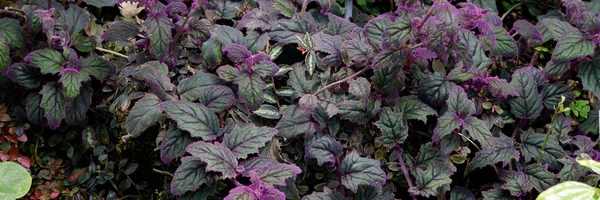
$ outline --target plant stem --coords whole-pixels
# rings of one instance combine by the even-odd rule
[[[535,62],[537,59],[539,55],[539,51],[535,51],[530,62],[529,66],[532,67],[534,66]]]
[[[122,57],[127,59],[129,57],[125,55],[117,52],[106,49],[100,47],[96,47],[96,51],[97,50],[108,53]]]
[[[186,15],[184,21],[177,31],[176,35],[172,38],[174,39],[170,46],[169,51],[173,51],[172,50],[178,42],[177,42],[181,36],[184,28],[188,22],[190,17],[188,16],[190,15]]]
[[[166,175],[173,177],[175,176],[171,173],[166,171],[159,170],[155,168],[153,168],[153,171],[161,174]]]
[[[368,66],[367,66],[365,67],[359,71],[350,76],[343,79],[330,84],[318,90],[318,91],[312,94],[315,96],[316,96],[322,92],[323,92],[328,89],[342,83],[346,82],[351,79],[354,78],[359,75],[365,72],[371,68]]]
[[[514,5],[510,8],[501,16],[501,20],[505,19],[509,13],[510,13],[515,9],[523,4],[523,2],[520,2]]]
[[[398,161],[400,164],[401,170],[402,170],[406,180],[408,182],[409,188],[412,188],[413,186],[412,180],[410,178],[408,170],[406,167],[404,162],[402,156],[403,149],[399,148],[400,147],[395,146],[396,154],[397,152]],[[418,199],[415,196],[411,194],[411,195],[413,199],[414,200]]]
[[[417,29],[420,29],[426,22],[433,13],[434,9],[434,4],[436,3],[434,3],[427,12],[424,18],[423,17],[423,21],[417,26]]]
[[[553,115],[551,120],[550,127],[549,127],[547,132],[543,143],[538,157],[537,159],[537,163],[540,163],[546,146],[548,140],[550,135],[553,128],[554,127],[552,127],[555,121],[556,117],[558,113],[559,112],[555,111],[554,115]]]
[[[321,93],[328,89],[337,85],[345,82],[367,71],[371,67],[367,66],[362,69],[354,74],[348,77],[330,84],[318,90],[318,91],[312,94],[315,96],[316,96]],[[413,49],[418,48],[427,45],[424,43],[420,43],[413,46],[408,47],[411,49]]]

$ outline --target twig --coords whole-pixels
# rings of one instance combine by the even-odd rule
[[[117,52],[106,49],[100,47],[96,47],[96,51],[97,50],[108,53],[122,57],[128,59],[128,56],[125,55]]]
[[[171,173],[166,171],[159,170],[155,168],[153,168],[153,171],[161,174],[166,175],[173,177],[175,176]]]
[[[398,160],[400,164],[401,170],[402,170],[406,180],[408,182],[409,188],[412,188],[413,186],[412,180],[410,178],[409,173],[406,167],[402,157],[401,152],[404,151],[400,148],[396,146],[395,146],[398,159]],[[417,199],[416,196],[415,196],[411,194],[413,200],[415,200]]]
[[[318,91],[312,94],[315,96],[316,96],[322,92],[323,92],[328,89],[342,83],[346,82],[351,79],[354,78],[359,75],[365,72],[370,69],[372,68],[368,66],[366,66],[366,67],[348,77],[330,84],[318,90]]]
[[[520,2],[514,5],[510,8],[501,16],[501,20],[504,20],[507,16],[510,13],[515,9],[523,4],[524,3]]]
[[[432,4],[430,8],[423,19],[423,21],[417,26],[419,30],[422,27],[433,13],[434,9],[434,4],[436,3]]]
[[[534,66],[535,62],[539,55],[539,51],[535,51],[530,62],[529,66],[532,67]]]

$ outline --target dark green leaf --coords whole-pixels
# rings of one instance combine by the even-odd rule
[[[345,119],[354,122],[359,122],[363,123],[366,122],[367,118],[367,108],[364,102],[355,100],[347,100],[349,101],[344,101],[338,104],[338,108],[340,109],[339,117],[340,115],[341,119]]]
[[[427,79],[420,81],[422,82],[418,90],[418,96],[421,100],[430,105],[434,106],[438,106],[445,102],[448,97],[448,94],[452,87],[456,85],[454,82],[446,81],[444,75],[439,73],[435,73],[434,75],[427,78]]]
[[[263,101],[263,91],[266,86],[265,82],[261,79],[259,74],[250,73],[242,72],[235,78],[234,83],[238,85],[238,93],[240,96],[240,100],[245,103],[247,107],[251,110],[255,110],[259,108]]]
[[[43,110],[45,109],[40,106],[41,98],[42,100],[42,95],[35,93],[31,93],[27,96],[26,101],[26,115],[29,121],[36,125],[41,126],[45,126],[47,125],[47,121],[45,117],[44,116],[45,111]]]
[[[493,26],[494,33],[496,37],[495,48],[492,49],[492,52],[497,55],[514,56],[518,55],[517,54],[517,46],[514,39],[512,38],[504,28],[500,27]],[[488,46],[489,45],[490,41],[487,41]]]
[[[273,3],[273,8],[275,8],[277,10],[283,15],[289,18],[293,18],[291,17],[297,12],[297,8],[296,7],[293,3],[288,0],[274,0]]]
[[[242,32],[232,27],[226,26],[217,26],[215,29],[215,36],[218,41],[224,46],[222,47],[226,47],[231,44],[237,44],[241,45],[245,47],[246,45],[246,41]]]
[[[360,157],[356,151],[353,151],[343,159],[341,163],[341,171],[343,175],[341,178],[342,185],[356,193],[360,185],[368,185],[372,186],[381,187],[384,183],[386,179],[386,173],[381,169],[379,161],[367,158]]]
[[[199,158],[203,162],[207,164],[206,171],[222,172],[222,178],[234,178],[238,169],[238,162],[233,152],[230,151],[227,147],[220,143],[216,142],[212,143],[208,143],[203,141],[199,141],[191,144],[186,148],[187,152],[194,156]]]
[[[296,165],[280,163],[269,163],[262,167],[258,169],[257,172],[263,185],[270,186],[278,185],[281,186],[285,185],[285,181],[286,179],[295,177],[303,171],[298,167]]]
[[[558,184],[557,176],[554,174],[550,172],[539,164],[534,164],[532,165],[528,165],[525,170],[525,174],[526,174],[529,181],[534,188],[540,193],[554,185]]]
[[[218,65],[222,60],[223,59],[223,55],[221,49],[222,49],[222,45],[216,37],[211,37],[210,39],[203,43],[201,48],[202,52],[202,56],[203,58],[209,66],[214,67]]]
[[[533,74],[529,73],[524,67],[520,69],[516,70],[512,76],[511,84],[515,87],[520,96],[509,99],[509,103],[511,106],[512,113],[518,118],[533,119],[538,117],[543,109],[542,104],[542,95],[538,93],[538,84]]]
[[[193,101],[197,100],[201,103],[205,105],[215,113],[219,113],[233,106],[236,102],[236,98],[233,92],[228,87],[219,85],[212,85],[214,86],[198,87],[193,89],[185,93],[181,94],[183,98],[187,99],[189,101]]]
[[[397,113],[392,111],[391,109],[386,107],[380,113],[379,120],[374,124],[379,128],[382,133],[381,142],[382,140],[383,144],[389,148],[391,148],[397,145],[403,144],[405,140],[408,136],[408,128],[401,112]]]
[[[9,69],[7,74],[9,78],[20,85],[31,89],[39,87],[41,84],[41,79],[40,81],[41,76],[40,69],[38,68],[33,67],[30,65],[20,62],[22,63],[14,63]]]
[[[387,17],[383,16],[375,18],[374,18],[369,21],[365,26],[364,29],[367,35],[372,46],[375,47],[379,48],[382,43],[384,33],[386,28],[391,24],[392,24],[392,20]]]
[[[173,180],[171,181],[170,188],[171,188],[170,192],[175,195],[183,195],[185,192],[198,190],[203,184],[210,185],[211,182],[205,171],[206,164],[203,163],[200,158],[190,157],[183,157],[181,165],[177,169],[174,174]]]
[[[556,77],[561,76],[570,69],[570,62],[556,63],[551,60],[547,62],[543,70],[545,75],[551,77]],[[583,66],[582,64],[580,67],[580,72],[579,76],[581,77],[581,75],[586,75],[590,76],[587,74],[583,74],[581,73]]]
[[[476,200],[475,197],[472,192],[468,189],[463,187],[457,186],[456,186],[452,188],[450,195],[450,200]]]
[[[445,114],[441,116],[437,119],[437,123],[433,131],[432,140],[436,141],[442,138],[447,135],[452,134],[455,130],[460,128],[462,124],[461,119],[455,114],[450,112],[446,112]]]
[[[459,38],[466,44],[470,47],[469,49],[469,53],[472,57],[473,62],[473,66],[479,69],[482,69],[487,67],[492,64],[491,58],[490,60],[485,53],[484,48],[481,42],[480,41],[474,34],[467,30],[463,29],[461,29],[458,34]],[[469,59],[462,61],[466,63],[463,64],[469,65],[471,63],[465,62]]]
[[[59,18],[62,22],[66,24],[67,30],[68,31],[70,35],[75,35],[73,34],[79,33],[87,27],[88,27],[90,20],[90,18],[88,14],[85,10],[78,6],[68,6],[70,7],[66,10],[59,10],[60,14],[60,18]]]
[[[259,148],[264,147],[266,142],[271,141],[273,137],[277,134],[277,130],[273,128],[265,127],[258,127],[253,124],[244,124],[240,123],[235,125],[231,133],[225,135],[223,139],[223,144],[232,151],[235,156],[239,159],[245,159],[250,154],[259,153]]]
[[[0,19],[0,33],[6,37],[7,39],[8,45],[12,48],[21,48],[26,44],[25,33],[21,27],[21,26],[18,20],[12,18],[6,17]]]
[[[70,104],[66,108],[66,113],[65,122],[70,125],[74,126],[83,122],[86,118],[86,114],[90,107],[92,103],[93,93],[93,89],[90,83],[86,82],[87,83],[83,83],[79,94],[76,98],[72,100]]]
[[[264,104],[260,106],[260,108],[252,112],[255,114],[264,118],[271,119],[280,119],[281,117],[281,116],[277,107],[268,104]]]
[[[10,52],[10,47],[9,47],[7,42],[4,39],[3,35],[0,32],[0,73],[4,74],[8,69],[11,62],[11,59],[9,54]]]
[[[172,160],[180,157],[185,154],[185,149],[188,145],[192,143],[193,141],[189,134],[176,128],[175,124],[170,124],[160,145],[160,151],[161,161],[166,164],[169,164]]]
[[[68,68],[61,71],[60,76],[61,76],[59,80],[58,80],[62,85],[64,90],[64,94],[66,98],[71,99],[75,98],[79,93],[81,85],[81,82],[86,81],[89,79],[89,78],[77,70],[72,68]]]
[[[539,24],[544,25],[547,30],[549,34],[549,38],[558,41],[567,33],[572,32],[579,31],[579,30],[571,25],[567,22],[556,19],[550,18],[541,21]],[[541,31],[544,36],[543,30],[540,29],[540,33]],[[543,43],[547,40],[543,39]],[[546,36],[543,37],[546,38]],[[539,26],[538,29],[540,28]]]
[[[552,54],[552,61],[557,62],[566,61],[574,59],[581,58],[585,57],[594,53],[595,44],[591,41],[587,41],[582,34],[578,30],[573,32],[569,32],[562,36],[558,41],[554,50]]]
[[[85,52],[91,52],[95,50],[96,44],[96,43],[93,37],[85,37],[80,34],[76,34],[71,36],[71,45],[72,45],[80,51]]]
[[[531,190],[532,186],[527,176],[524,172],[520,171],[514,171],[510,170],[506,171],[502,170],[499,175],[499,178],[505,182],[501,187],[502,188],[508,190],[512,196],[519,197],[521,197],[525,195]]]
[[[313,17],[309,14],[302,15],[299,13],[295,13],[291,19],[287,19],[279,20],[277,22],[273,27],[269,35],[271,39],[277,42],[281,45],[292,43],[298,43],[297,37],[303,38],[306,33],[312,34],[312,33],[316,32],[315,27],[316,22]],[[288,0],[281,0],[286,1]]]
[[[542,151],[541,148],[544,142],[546,135],[544,134],[534,132],[533,129],[528,129],[521,137],[521,143],[520,148],[523,156],[527,162],[533,159],[537,159],[539,155]],[[550,135],[549,137],[542,155],[541,164],[548,164],[551,169],[558,169],[561,167],[557,160],[564,157],[564,150],[559,144],[556,136]]]
[[[238,12],[238,9],[243,7],[242,2],[236,1],[226,0],[222,0],[224,1],[209,1],[207,5],[207,8],[212,10],[216,16],[216,19],[231,19],[235,17],[236,17],[236,13]]]
[[[325,185],[322,192],[316,192],[316,191],[309,195],[303,197],[302,199],[305,200],[344,200],[348,199],[346,198],[336,190],[333,190],[326,186]]]
[[[326,135],[314,141],[309,146],[307,151],[307,155],[313,158],[317,159],[317,163],[320,167],[327,162],[331,163],[332,167],[337,161],[337,160],[342,153],[342,146],[340,142],[335,140],[334,138],[328,135]]]
[[[156,96],[163,101],[177,100],[172,94],[176,86],[172,84],[166,74],[161,73],[157,70],[149,66],[145,66],[140,69],[141,74],[145,81],[146,85],[148,85]]]
[[[475,117],[467,117],[464,121],[463,127],[469,132],[469,136],[480,143],[483,147],[487,147],[492,146],[494,142],[493,139],[492,134],[486,124],[482,120]]]
[[[494,165],[502,161],[502,166],[504,167],[509,164],[513,160],[517,161],[520,157],[519,151],[514,148],[514,141],[513,139],[503,135],[499,137],[495,137],[494,140],[493,146],[484,146],[483,149],[475,153],[475,157],[473,159],[470,163],[469,170],[474,170],[478,168],[482,168],[486,166],[496,166]]]
[[[427,198],[438,195],[437,189],[441,187],[449,186],[452,181],[449,177],[454,173],[451,169],[451,167],[446,166],[446,163],[433,162],[429,162],[425,168],[417,167],[413,173],[415,175],[416,179],[415,183],[416,185],[408,189],[408,192],[414,195],[418,195],[423,196]]]
[[[566,106],[572,104],[570,103],[574,101],[575,96],[573,92],[569,86],[562,84],[556,83],[554,84],[546,84],[542,86],[540,93],[542,94],[545,107],[550,110],[556,110],[554,109],[559,107],[558,106],[559,102],[561,102],[561,96],[565,97],[564,105]]]
[[[203,72],[197,72],[194,76],[181,80],[177,86],[177,90],[179,94],[184,94],[191,90],[192,90],[196,88],[200,88],[213,85],[219,85],[225,82],[215,75]]]
[[[396,105],[393,108],[395,112],[402,113],[403,119],[407,120],[414,119],[419,120],[425,123],[427,122],[427,116],[433,115],[437,115],[437,112],[432,108],[426,104],[415,98],[403,97],[398,100]]]
[[[412,28],[411,22],[403,19],[402,18],[398,18],[395,22],[386,27],[382,37],[384,42],[388,45],[396,46],[401,45],[403,45],[405,41],[412,41],[415,34],[415,33]]]
[[[581,78],[584,89],[586,89],[592,91],[600,91],[600,59],[596,59],[593,61],[585,61],[581,62],[578,77]],[[564,104],[567,105],[569,104]]]
[[[143,98],[136,102],[136,103],[131,110],[128,115],[125,123],[127,132],[134,137],[139,136],[143,131],[151,126],[158,121],[162,113],[161,109],[159,108],[160,100],[155,94],[147,93]]]
[[[177,127],[182,130],[187,131],[194,137],[200,137],[206,141],[211,141],[216,139],[216,134],[219,128],[219,121],[216,115],[204,105],[200,104],[183,101],[168,101],[160,104],[160,109],[164,111],[169,118],[177,122]]]
[[[53,49],[47,48],[45,49],[37,50],[30,53],[23,59],[32,65],[41,69],[41,73],[46,74],[55,74],[59,72],[63,69],[63,65],[65,62],[61,53]]]
[[[86,76],[92,76],[100,80],[102,80],[112,73],[113,73],[114,68],[110,62],[99,57],[94,56],[90,56],[85,58],[78,61],[79,70]]]
[[[160,60],[162,60],[167,56],[172,38],[172,32],[173,24],[166,14],[163,12],[161,13],[149,13],[144,21],[143,27],[146,34],[147,39],[150,40],[150,52]]]
[[[66,113],[65,111],[67,102],[66,101],[65,96],[60,87],[55,83],[50,82],[44,85],[42,89],[39,93],[42,97],[40,105],[45,111],[44,115],[48,121],[48,124],[51,129],[54,130],[58,129],[60,125],[63,118],[65,117]]]
[[[135,22],[131,21],[121,20],[122,21],[118,21],[111,23],[109,28],[103,33],[102,38],[102,39],[111,41],[126,40],[137,36],[139,32],[140,28]]]
[[[302,134],[313,135],[317,129],[317,124],[312,121],[310,115],[306,113],[303,113],[297,116],[285,116],[277,123],[276,127],[279,131],[278,136],[286,138],[292,138]]]

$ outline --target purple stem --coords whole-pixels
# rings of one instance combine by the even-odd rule
[[[402,156],[403,149],[399,148],[398,146],[394,146],[392,150],[395,150],[397,154],[398,160],[400,164],[401,170],[402,170],[406,180],[408,182],[409,188],[412,188],[413,186],[412,180],[410,178],[408,170],[406,167],[404,162]],[[415,195],[411,194],[411,197],[415,200],[417,199]]]

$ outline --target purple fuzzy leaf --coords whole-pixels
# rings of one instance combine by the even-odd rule
[[[185,149],[188,145],[192,143],[193,141],[189,134],[176,128],[175,124],[170,124],[160,145],[160,158],[163,163],[168,165],[172,160],[180,157],[185,154]]]
[[[317,163],[320,167],[327,162],[331,163],[330,166],[334,166],[337,160],[342,153],[342,148],[341,143],[330,136],[329,135],[325,135],[311,143],[307,150],[307,156],[317,159]]]
[[[343,101],[338,104],[338,108],[340,109],[340,113],[339,114],[341,118],[341,119],[345,119],[354,122],[359,122],[363,123],[368,119],[367,116],[367,106],[364,101],[352,100],[346,100],[348,101]]]
[[[593,152],[596,151],[594,148],[596,144],[592,139],[586,136],[582,135],[577,135],[572,137],[572,140],[567,143],[572,144],[578,147],[578,151],[577,149],[573,154],[574,155],[579,155],[584,153],[590,155],[594,155]]]
[[[524,172],[518,171],[506,170],[502,170],[500,173],[499,178],[503,180],[505,182],[501,187],[502,189],[506,189],[510,192],[511,196],[520,197],[521,197],[525,195],[532,189],[532,185],[527,177]]]
[[[200,137],[206,141],[211,141],[216,139],[216,134],[219,128],[219,121],[216,115],[204,105],[185,101],[168,101],[160,104],[159,108],[166,113],[167,117],[177,122],[177,127],[182,130],[187,131],[194,137]]]
[[[199,189],[203,185],[210,185],[211,181],[207,175],[205,171],[206,164],[203,163],[200,158],[192,157],[191,156],[182,158],[182,163],[177,169],[174,174],[173,180],[171,181],[170,188],[171,193],[175,195],[182,195],[189,191],[195,191]]]
[[[538,23],[544,26],[550,34],[550,38],[556,41],[559,41],[566,33],[573,32],[578,32],[579,30],[568,23],[557,19],[547,18],[549,19],[545,19]],[[543,32],[540,28],[540,32],[542,32],[543,34]]]
[[[258,8],[255,8],[246,13],[239,22],[236,28],[241,30],[243,28],[250,30],[260,29],[265,31],[271,29],[271,25],[273,20],[271,16],[267,13],[263,11]]]
[[[58,129],[63,119],[66,115],[66,107],[67,101],[66,101],[64,93],[56,83],[50,82],[43,86],[42,90],[38,93],[42,95],[40,106],[45,110],[44,117],[48,120],[48,124],[50,129],[54,130]]]
[[[594,53],[595,43],[591,41],[588,41],[580,31],[569,32],[564,34],[557,43],[552,54],[552,61],[556,62],[569,61],[569,60],[583,58],[593,54]]]
[[[186,151],[192,155],[198,158],[203,162],[207,164],[206,171],[221,172],[222,174],[221,179],[235,178],[237,172],[241,170],[238,166],[238,162],[234,154],[227,147],[222,144],[217,142],[211,143],[206,142],[202,141],[198,141],[191,144],[187,146]]]
[[[271,163],[259,168],[252,171],[256,171],[262,181],[263,185],[268,186],[272,186],[277,185],[284,186],[286,179],[295,177],[303,171],[300,168],[294,165],[287,164],[281,163]]]
[[[221,51],[226,54],[228,58],[237,63],[240,63],[244,61],[248,58],[252,56],[251,52],[247,50],[245,46],[238,44],[229,44]]]
[[[264,147],[266,142],[271,141],[273,137],[277,134],[277,130],[273,128],[265,127],[258,127],[253,124],[241,124],[236,124],[231,133],[225,135],[223,139],[223,144],[231,150],[235,156],[239,159],[246,159],[249,154],[259,153],[259,148]]]
[[[482,168],[486,166],[496,166],[494,165],[502,161],[502,167],[506,167],[512,160],[518,161],[520,157],[519,151],[514,148],[514,141],[513,139],[503,135],[499,137],[495,138],[493,146],[483,146],[483,149],[475,153],[475,157],[473,159],[470,163],[469,169],[472,171],[478,168]]]
[[[235,200],[239,199],[258,200],[280,200],[285,199],[285,194],[278,190],[273,187],[274,186],[263,185],[258,173],[256,169],[249,172],[251,177],[250,179],[252,183],[250,186],[241,185],[229,191],[229,195],[225,197],[225,200]]]
[[[237,1],[225,0],[220,0],[218,1],[208,1],[208,3],[205,8],[205,9],[210,10],[215,14],[215,19],[225,19],[229,20],[230,19],[235,18],[239,8],[243,8],[242,2]]]
[[[340,36],[334,36],[327,34],[318,34],[313,37],[314,41],[314,50],[328,54],[330,54],[321,59],[321,63],[325,66],[329,67],[333,67],[341,65],[343,61],[341,52],[342,48],[341,49],[342,40]]]
[[[316,32],[315,19],[310,14],[301,15],[298,13],[293,15],[292,19],[288,19],[278,20],[273,26],[271,32],[269,32],[269,36],[275,41],[282,45],[293,43],[298,43],[297,37],[303,38],[306,33],[312,34],[312,33]]]
[[[385,183],[386,177],[385,172],[381,169],[379,161],[367,158],[360,157],[356,151],[352,151],[351,153],[347,155],[341,162],[341,170],[343,175],[341,178],[342,185],[356,193],[360,185],[368,185],[377,187],[381,187]]]
[[[217,25],[215,29],[214,28],[215,32],[213,35],[222,45],[226,47],[231,44],[238,44],[244,46],[246,46],[246,41],[245,41],[243,33],[239,30],[232,27]]]
[[[541,43],[542,41],[542,36],[536,26],[525,20],[516,20],[513,25],[513,29],[515,29],[522,36],[528,39],[537,40]]]
[[[193,17],[188,21],[188,26],[187,33],[191,34],[194,38],[201,40],[203,42],[207,40],[211,37],[211,34],[206,24],[198,18],[197,17]]]
[[[24,59],[24,61],[31,64],[36,67],[40,68],[42,74],[55,74],[59,72],[63,69],[63,65],[66,62],[60,52],[49,48],[38,50],[29,53]]]
[[[575,97],[574,93],[568,85],[557,83],[552,84],[546,84],[542,86],[540,92],[543,98],[543,102],[545,107],[550,110],[554,110],[559,107],[557,106],[562,100],[563,95],[565,99],[563,103],[565,105],[570,105],[573,101]]]
[[[398,100],[396,105],[393,108],[395,112],[402,113],[403,119],[407,120],[414,119],[419,120],[425,123],[427,122],[427,116],[432,115],[437,115],[437,111],[432,108],[431,107],[415,98],[407,97],[403,97]]]
[[[571,120],[563,114],[558,114],[556,117],[555,121],[556,122],[552,124],[552,132],[557,135],[556,136],[561,143],[564,143],[570,140],[569,137],[568,133],[569,133],[573,130],[571,126]]]
[[[435,9],[434,15],[441,21],[444,28],[448,33],[448,34],[453,35],[458,31],[459,13],[458,9],[455,6],[448,2],[444,3],[434,5]]]
[[[316,96],[315,96],[311,94],[304,94],[299,100],[298,105],[308,110],[312,110],[316,107],[318,106],[319,101]]]
[[[124,21],[118,21],[111,23],[108,29],[102,34],[101,38],[104,40],[114,41],[121,40],[126,40],[137,36],[139,32],[140,28],[135,22],[122,20]]]
[[[140,71],[145,81],[146,85],[148,85],[156,96],[163,101],[178,100],[172,93],[175,89],[176,85],[172,84],[166,74],[161,73],[157,70],[152,67],[147,66],[143,66]]]
[[[179,16],[184,16],[188,14],[188,10],[187,5],[181,2],[170,2],[166,7],[166,12],[169,17],[174,19],[179,20]]]
[[[151,93],[149,93],[138,101],[135,104],[127,116],[126,123],[126,129],[129,135],[136,137],[140,135],[143,131],[153,125],[158,121],[162,114],[162,110],[158,107],[161,102],[159,98],[155,95]]]
[[[480,38],[482,37],[489,41],[492,48],[495,48],[496,46],[496,36],[492,26],[488,23],[484,21],[480,20],[479,20],[474,23],[475,28],[476,26],[477,28],[480,33]]]

